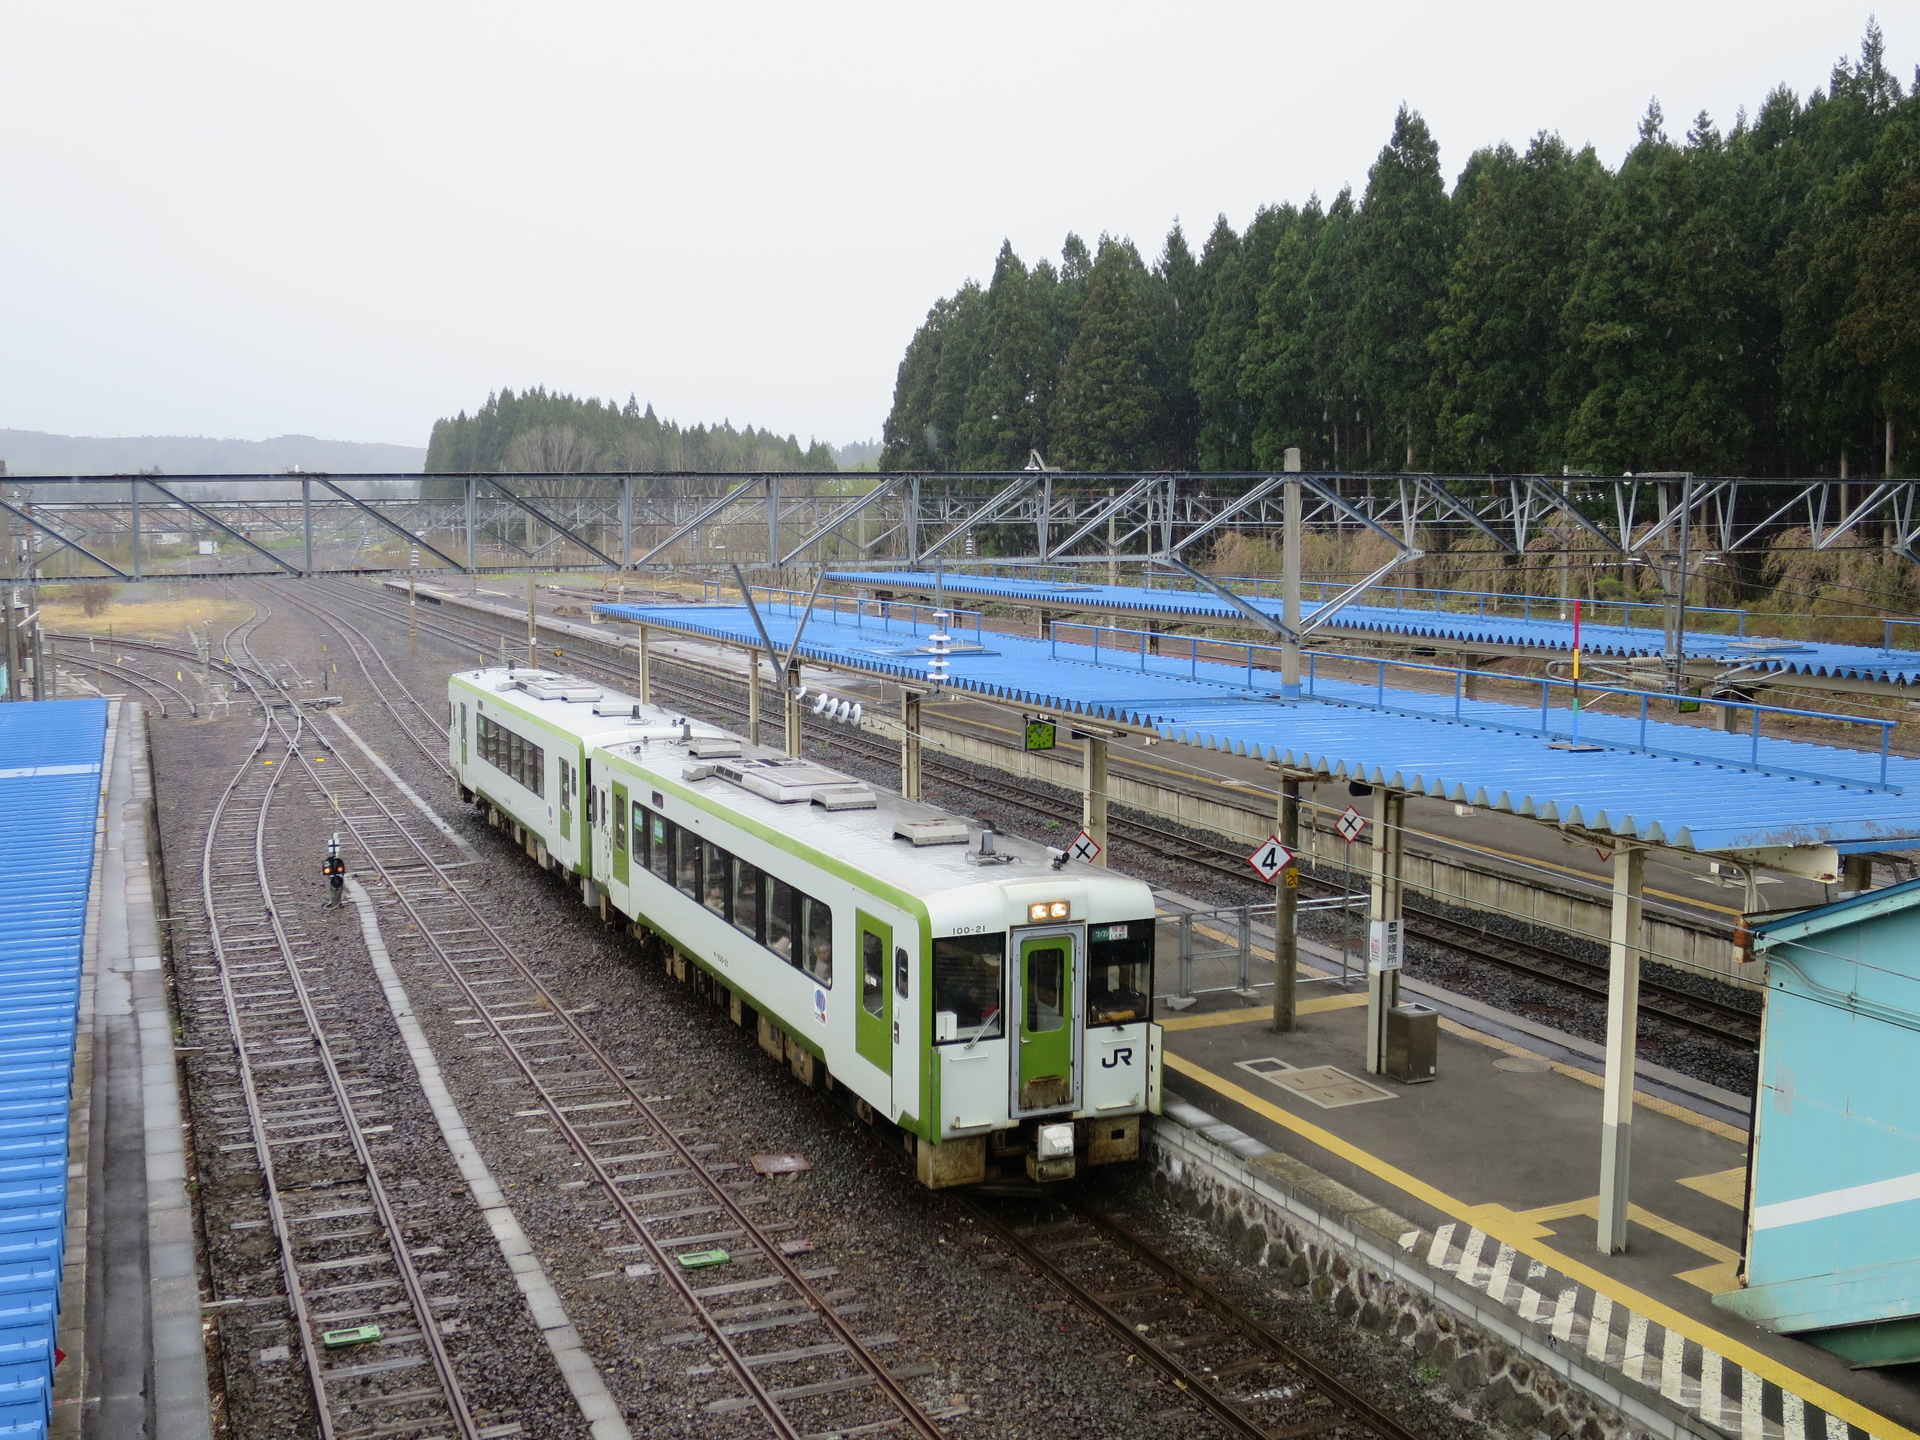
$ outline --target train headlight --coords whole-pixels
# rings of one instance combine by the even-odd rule
[[[1069,918],[1071,909],[1070,902],[1063,900],[1032,902],[1028,910],[1029,921],[1035,923],[1051,920],[1065,920]]]
[[[1074,1125],[1070,1122],[1039,1126],[1036,1132],[1036,1158],[1042,1161],[1073,1157],[1074,1152]]]

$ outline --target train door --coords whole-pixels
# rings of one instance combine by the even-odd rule
[[[460,751],[459,758],[460,764],[463,769],[468,765],[468,707],[464,701],[459,704],[459,743]]]
[[[578,796],[577,805],[581,821],[580,857],[588,875],[602,881],[610,872],[610,858],[607,852],[609,841],[605,834],[602,813],[598,807],[603,804],[592,762],[588,759],[576,776]]]
[[[893,928],[862,911],[856,911],[859,952],[859,993],[856,1011],[856,1052],[887,1076],[886,1092],[873,1097],[869,1102],[881,1105],[891,1114],[891,1086],[893,1047],[892,965],[893,949]]]
[[[1018,955],[1011,986],[1018,1038],[1013,1050],[1010,1109],[1016,1117],[1078,1108],[1081,1089],[1080,1027],[1074,1021],[1079,1012],[1082,980],[1083,926],[1062,926],[1033,930],[1016,930]]]
[[[629,884],[629,853],[628,792],[626,786],[616,781],[612,783],[612,808],[609,826],[611,837],[611,874],[614,881],[622,885]]]
[[[576,772],[569,760],[563,756],[558,758],[558,819],[559,835],[562,840],[570,840],[573,836],[575,778]]]
[[[918,1115],[920,1104],[918,1050],[920,1039],[918,1015],[912,1002],[914,961],[919,942],[912,926],[895,934],[892,956],[893,1015],[891,1037],[895,1062],[893,1072],[893,1104],[899,1112]]]

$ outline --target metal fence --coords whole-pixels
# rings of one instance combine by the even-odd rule
[[[1158,918],[1156,940],[1156,1000],[1163,1008],[1178,1010],[1191,1006],[1199,996],[1230,992],[1252,1001],[1273,987],[1275,902],[1162,915]],[[1363,889],[1297,903],[1300,912],[1364,908],[1369,897]],[[1327,979],[1347,981],[1358,971],[1354,951],[1343,942],[1340,953],[1341,971]]]

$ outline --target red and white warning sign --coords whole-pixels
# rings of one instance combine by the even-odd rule
[[[1065,849],[1069,858],[1089,863],[1093,862],[1102,851],[1102,846],[1083,828],[1075,836]]]
[[[1247,862],[1263,880],[1272,881],[1294,860],[1294,855],[1275,837],[1271,835],[1247,857]]]
[[[1367,828],[1368,820],[1350,805],[1343,812],[1335,823],[1336,833],[1349,844],[1356,842]]]

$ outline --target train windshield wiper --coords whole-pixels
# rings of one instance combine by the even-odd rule
[[[987,1032],[989,1028],[995,1026],[1001,1013],[998,1005],[986,1013],[980,1025],[962,1049],[969,1052]]]

